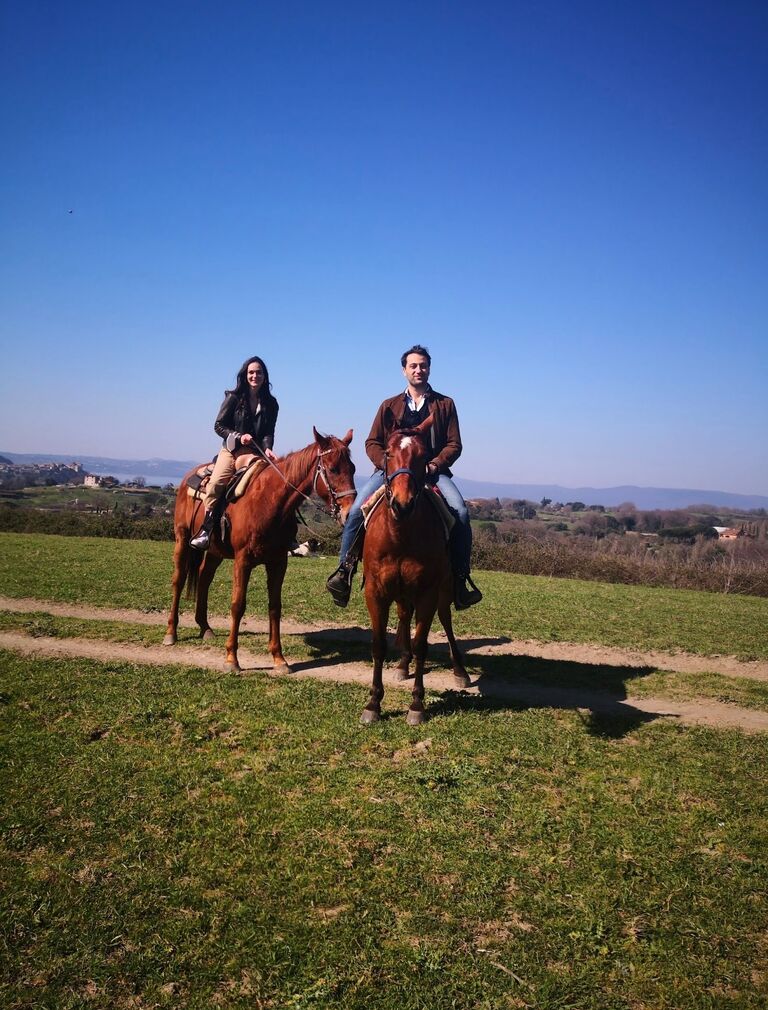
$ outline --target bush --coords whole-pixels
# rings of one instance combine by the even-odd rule
[[[106,537],[120,539],[139,539],[161,541],[174,539],[173,520],[167,516],[132,518],[120,513],[105,515],[97,515],[66,511],[48,511],[0,506],[0,531],[12,532],[43,533],[76,536]]]
[[[696,589],[718,592],[768,596],[768,547],[755,542],[723,548],[721,544],[699,538],[692,547],[682,544],[668,543],[655,550],[642,540],[613,536],[597,541],[591,537],[577,537],[567,542],[553,537],[537,538],[518,535],[513,541],[492,539],[481,528],[475,531],[473,547],[474,568],[616,583]]]

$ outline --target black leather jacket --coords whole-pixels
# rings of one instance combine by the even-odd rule
[[[225,442],[230,435],[250,434],[258,445],[263,449],[272,449],[274,441],[274,434],[279,406],[273,396],[261,403],[261,410],[255,414],[251,411],[248,399],[239,397],[234,393],[227,391],[214,425],[214,430]],[[240,444],[239,437],[237,443],[238,448]]]

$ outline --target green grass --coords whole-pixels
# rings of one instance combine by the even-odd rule
[[[485,596],[483,604],[455,616],[458,636],[585,642],[645,650],[682,650],[705,655],[729,654],[745,659],[768,658],[768,598],[609,584],[482,571],[477,578]],[[0,534],[2,553],[1,594],[165,613],[169,605],[172,547],[166,543],[22,534]],[[329,559],[291,559],[284,589],[284,615],[303,621],[343,623],[368,627],[368,616],[358,588],[345,612],[335,607],[322,585],[336,562]],[[225,561],[214,582],[211,594],[211,613],[227,614],[229,605],[231,565]],[[256,569],[250,583],[248,614],[267,614],[263,569]]]
[[[469,654],[466,658],[467,668],[473,676],[485,675],[515,683],[524,680],[539,686],[582,688],[588,691],[602,691],[619,698],[662,696],[675,700],[706,699],[764,711],[768,710],[768,683],[710,673],[689,674],[642,667],[599,665],[560,660],[544,660],[531,657]],[[43,612],[21,613],[0,611],[0,631],[17,631],[33,637],[76,638],[150,647],[159,645],[164,633],[164,624],[151,625],[60,617]],[[283,645],[290,662],[316,661],[346,663],[370,661],[370,643],[365,641],[349,642],[328,632],[321,636],[283,635]],[[225,630],[218,630],[215,642],[201,642],[195,629],[182,628],[178,642],[204,650],[224,665]],[[241,648],[268,658],[268,635],[244,631],[241,636]],[[449,667],[447,649],[432,648],[429,668]],[[393,646],[388,657],[393,663],[398,656]]]
[[[415,730],[402,720],[403,694],[387,692],[384,721],[371,729],[356,724],[367,692],[361,688],[262,676],[237,677],[189,668],[33,660],[3,653],[0,824],[0,959],[0,1006],[14,1008],[325,1008],[385,1010],[531,1007],[591,1010],[763,1008],[768,994],[765,930],[768,737],[677,727],[659,721],[594,723],[576,712],[539,710],[455,696],[431,697],[433,719]]]

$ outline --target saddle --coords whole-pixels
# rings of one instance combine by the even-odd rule
[[[245,453],[236,457],[235,463],[236,469],[234,476],[226,488],[224,494],[224,502],[229,503],[240,498],[255,475],[261,472],[267,466],[267,461],[253,453]],[[189,496],[200,501],[204,499],[206,491],[214,466],[215,460],[198,467],[187,479],[187,487]]]
[[[424,489],[427,499],[431,504],[443,527],[444,534],[447,542],[454,525],[457,521],[456,517],[447,504],[442,494],[436,486],[427,483]],[[385,497],[386,487],[383,485],[362,504],[361,509],[364,519],[364,527],[367,529],[371,516]]]

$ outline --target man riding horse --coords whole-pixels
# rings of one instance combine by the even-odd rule
[[[361,505],[385,483],[385,453],[387,438],[384,419],[389,410],[400,428],[414,428],[431,414],[434,420],[431,430],[431,457],[427,467],[428,479],[438,487],[448,505],[458,519],[452,531],[449,546],[454,582],[454,604],[457,610],[465,609],[481,601],[482,595],[470,578],[472,537],[468,510],[461,494],[453,482],[450,467],[460,456],[462,449],[457,411],[452,398],[433,390],[428,381],[431,367],[431,358],[427,348],[417,344],[402,354],[401,364],[407,383],[405,391],[383,402],[376,413],[366,445],[366,452],[376,469],[355,499],[344,526],[338,567],[327,581],[326,586],[338,606],[345,607],[349,600],[352,581],[361,552],[363,515]]]

